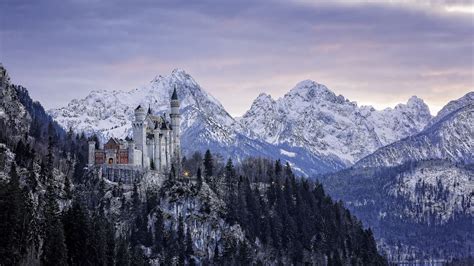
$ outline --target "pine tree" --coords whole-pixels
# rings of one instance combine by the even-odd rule
[[[71,184],[68,176],[65,176],[64,183],[64,190],[65,198],[68,199],[72,199],[72,197]]]
[[[210,150],[207,150],[204,157],[204,166],[206,181],[207,182],[209,183],[211,175],[212,177],[213,175],[213,169],[214,167],[212,154],[211,154]]]
[[[44,265],[67,265],[67,249],[66,247],[62,222],[60,218],[60,213],[56,195],[51,175],[47,177],[49,181],[47,186],[44,210],[44,215],[45,219],[44,224],[44,236],[43,251],[41,257],[41,263]],[[52,173],[52,170],[48,170],[49,173]]]
[[[277,177],[277,178],[281,177],[282,171],[282,167],[280,159],[279,159],[275,161],[275,174]]]
[[[231,158],[229,158],[226,164],[225,169],[226,182],[229,183],[231,183],[232,182],[234,177],[235,177],[235,171],[233,163]]]
[[[107,222],[106,233],[106,245],[107,249],[106,256],[106,265],[109,266],[114,266],[115,264],[115,259],[116,255],[115,250],[116,246],[115,239],[115,231],[112,224],[108,223]]]
[[[87,265],[93,254],[90,253],[89,247],[91,238],[96,235],[97,232],[92,233],[90,229],[89,218],[88,214],[81,204],[77,202],[74,202],[71,208],[64,214],[63,218],[65,241],[67,247],[68,257],[68,263],[71,265]]]
[[[186,246],[185,239],[184,228],[183,217],[181,216],[179,216],[178,221],[177,235],[178,253],[178,257],[180,265],[184,265],[185,260],[186,256]]]
[[[239,258],[238,256],[239,264],[242,265],[250,265],[252,261],[251,256],[251,252],[250,248],[246,242],[244,241],[240,244],[239,253]]]
[[[189,265],[194,265],[194,261],[193,256],[194,256],[193,243],[191,235],[189,225],[186,230],[185,242],[186,250],[185,252],[186,256],[186,261],[188,261]]]
[[[99,212],[92,217],[91,222],[91,229],[94,233],[90,240],[90,249],[89,253],[91,254],[91,260],[93,265],[106,265],[108,260],[108,248],[114,248],[114,246],[109,246],[107,237],[108,223],[102,212]]]
[[[286,177],[288,177],[293,178],[294,176],[293,172],[289,163],[290,162],[286,162],[285,167],[285,173]]]
[[[202,177],[201,169],[200,166],[197,170],[197,182],[198,190],[200,190],[202,186],[202,180],[203,182]]]
[[[156,217],[154,226],[155,228],[155,235],[154,239],[155,247],[155,252],[157,253],[161,253],[163,249],[164,245],[164,224],[163,217],[161,209],[158,208],[156,212]]]
[[[44,162],[42,161],[40,165],[40,167],[39,180],[42,182],[40,183],[46,184],[47,174],[46,166]]]
[[[28,168],[28,177],[27,182],[30,189],[34,194],[37,190],[38,182],[35,171],[34,170],[34,161],[32,161]]]
[[[141,203],[139,194],[138,189],[138,182],[134,182],[133,185],[132,202],[133,206],[133,210],[137,216],[141,213]]]
[[[122,239],[119,239],[119,243],[117,251],[116,264],[117,265],[125,266],[129,266],[130,264],[130,254],[129,250],[128,243],[124,238],[120,238]]]
[[[144,254],[142,249],[138,245],[133,248],[133,250],[132,255],[130,261],[130,265],[133,266],[144,266],[149,265],[149,264]]]
[[[10,172],[10,180],[6,187],[2,189],[0,196],[1,217],[0,222],[0,232],[2,236],[0,242],[0,256],[5,264],[6,265],[14,265],[19,264],[21,257],[20,247],[21,243],[21,222],[23,214],[23,202],[19,179],[19,178],[16,168],[16,163],[12,161]]]
[[[47,181],[50,183],[53,177],[54,163],[53,138],[49,137],[48,148],[48,152],[46,158],[47,159],[46,168],[47,178],[51,178]]]
[[[215,245],[214,251],[213,260],[216,264],[219,264],[220,260],[219,247],[217,242]]]

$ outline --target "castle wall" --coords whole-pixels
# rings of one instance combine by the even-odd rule
[[[132,165],[138,166],[142,166],[142,152],[139,150],[135,149],[133,152],[133,163]]]
[[[128,150],[122,149],[120,151],[119,149],[118,158],[118,163],[121,164],[129,164]]]
[[[96,163],[95,156],[95,143],[94,141],[90,141],[88,144],[88,164],[90,165],[94,165],[92,164]]]
[[[94,156],[95,157],[94,160],[95,164],[104,164],[105,162],[105,152],[101,150],[97,151],[95,151]]]

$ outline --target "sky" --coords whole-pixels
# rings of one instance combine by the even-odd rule
[[[129,90],[145,84],[158,75],[167,75],[175,68],[181,68],[193,76],[200,85],[219,100],[231,115],[241,116],[260,93],[265,92],[276,98],[281,97],[300,81],[310,79],[325,85],[335,92],[361,105],[373,105],[377,110],[406,102],[413,94],[425,100],[433,115],[448,102],[474,90],[474,4],[470,1],[304,1],[260,1],[256,0],[232,1],[183,1],[57,0],[1,0],[0,5],[0,61],[8,70],[13,82],[27,87],[34,99],[38,100],[47,108],[65,106],[72,99],[85,97],[92,89]]]

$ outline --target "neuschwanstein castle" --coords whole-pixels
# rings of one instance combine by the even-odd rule
[[[133,140],[121,140],[114,138],[109,139],[102,149],[96,149],[96,144],[93,140],[89,142],[89,150],[88,157],[89,165],[103,165],[114,168],[121,169],[136,169],[166,171],[170,168],[172,164],[179,162],[181,154],[180,149],[180,123],[179,102],[175,87],[171,97],[171,111],[168,121],[166,115],[154,115],[149,107],[147,112],[142,106],[138,106],[134,112],[135,118],[133,122]]]

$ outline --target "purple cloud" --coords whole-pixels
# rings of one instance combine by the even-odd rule
[[[47,107],[63,106],[72,98],[85,96],[91,89],[130,89],[151,80],[156,74],[166,74],[176,67],[183,68],[192,74],[201,85],[217,97],[232,114],[241,115],[260,92],[264,91],[277,97],[282,95],[301,79],[313,79],[354,100],[367,104],[376,104],[379,108],[403,101],[415,94],[425,99],[435,111],[450,99],[462,96],[465,92],[473,90],[474,32],[472,12],[448,12],[444,5],[377,4],[336,2],[332,4],[315,4],[311,2],[265,1],[234,1],[230,4],[219,1],[201,1],[197,3],[186,1],[62,1],[55,0],[37,1],[6,1],[0,3],[0,59],[9,70],[14,81],[28,87],[32,95]],[[470,2],[460,1],[451,5],[469,8]]]

